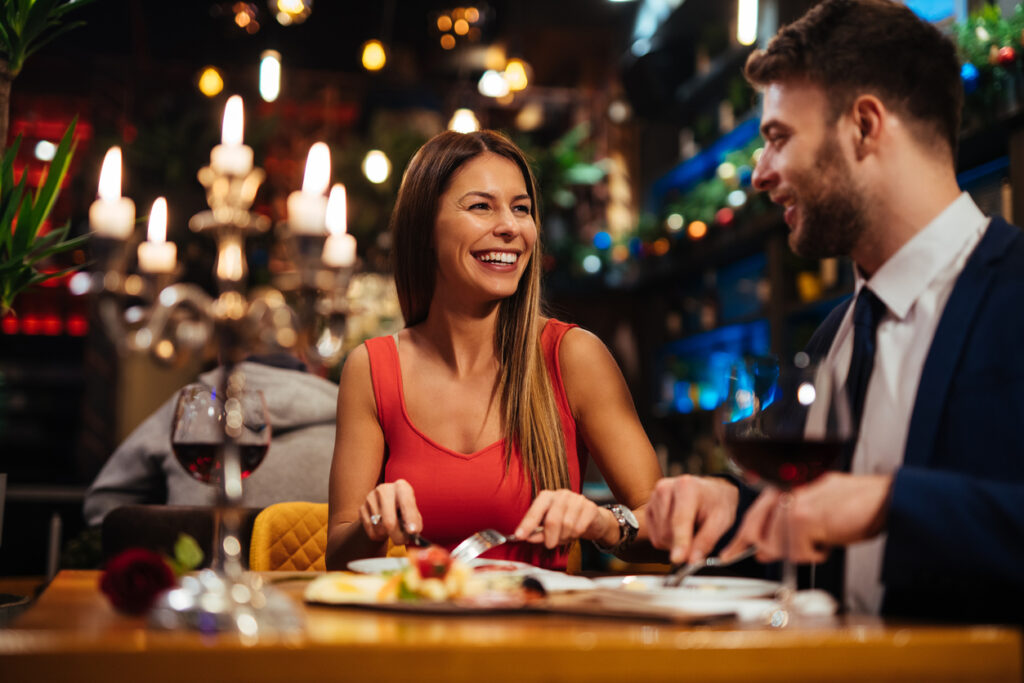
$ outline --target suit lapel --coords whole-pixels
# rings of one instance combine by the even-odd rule
[[[903,464],[910,466],[920,466],[926,464],[934,448],[936,428],[944,407],[956,364],[963,350],[967,335],[996,271],[989,265],[1002,255],[1013,240],[1021,233],[1001,218],[993,218],[984,236],[967,262],[952,291],[934,335],[923,369],[908,433]]]

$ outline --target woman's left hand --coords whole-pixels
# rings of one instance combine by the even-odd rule
[[[611,512],[583,496],[567,489],[544,490],[539,493],[515,530],[514,535],[518,540],[531,543],[542,543],[549,549],[580,539],[596,540],[619,535],[618,523]]]

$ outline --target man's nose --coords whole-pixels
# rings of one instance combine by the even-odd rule
[[[771,190],[777,182],[777,174],[770,165],[765,155],[762,155],[755,166],[752,176],[752,184],[755,189],[762,192]]]

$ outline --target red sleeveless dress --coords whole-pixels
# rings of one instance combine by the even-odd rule
[[[411,421],[405,405],[397,346],[392,336],[369,339],[367,345],[378,416],[387,446],[383,480],[387,482],[404,479],[412,485],[424,524],[423,535],[450,550],[467,535],[491,527],[505,534],[513,532],[532,502],[529,482],[525,477],[518,448],[513,449],[510,467],[505,471],[504,439],[471,454],[460,453],[435,442],[421,432]],[[573,326],[550,318],[541,333],[541,345],[556,399],[568,460],[568,471],[572,490],[580,493],[587,452],[582,444],[577,442],[576,425],[569,406],[561,376],[557,353],[563,336]],[[540,544],[512,543],[490,550],[484,557],[520,561],[551,569],[566,569],[567,553],[563,549],[548,550]]]

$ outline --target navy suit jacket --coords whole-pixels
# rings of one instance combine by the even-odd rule
[[[882,575],[885,591],[882,613],[918,617],[1024,622],[1024,233],[1000,218],[994,218],[958,279],[943,312],[924,365],[910,423],[902,466],[894,473]],[[810,340],[807,350],[813,357],[823,357],[830,347],[849,301],[835,308]]]

